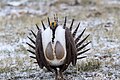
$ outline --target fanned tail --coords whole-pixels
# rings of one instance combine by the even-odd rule
[[[87,49],[82,51],[82,49],[84,49],[87,45],[91,43],[91,41],[86,43],[87,44],[83,44],[87,39],[90,35],[90,34],[86,36],[86,37],[81,40],[80,40],[84,33],[86,29],[86,27],[77,37],[76,39],[75,37],[77,32],[80,25],[80,22],[77,27],[75,29],[72,34],[76,45],[77,51],[77,56],[78,56],[90,50],[91,49]],[[71,23],[70,28],[69,28],[72,33],[72,28],[74,20],[74,18]],[[87,58],[86,57],[88,56],[84,56],[80,57],[77,57],[77,59]]]
[[[34,55],[35,55],[35,41],[31,38],[28,36],[27,36],[29,40],[33,43],[33,45],[27,42],[25,43],[30,46],[34,51],[28,49],[26,50]],[[34,31],[32,30],[30,30],[33,36],[36,38],[36,35]],[[41,20],[43,27],[44,31],[46,29],[43,22]],[[41,30],[40,29],[36,23],[37,30]],[[30,56],[31,58],[36,59],[36,57],[32,56]],[[35,63],[37,63],[36,61]]]

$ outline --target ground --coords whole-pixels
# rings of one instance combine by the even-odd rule
[[[26,42],[30,42],[27,36],[33,37],[30,32],[30,30],[34,30],[37,34],[37,30],[34,24],[39,24],[37,25],[41,27],[41,21],[42,19],[47,26],[47,19],[48,15],[52,21],[53,19],[54,14],[57,14],[59,18],[59,24],[63,26],[64,18],[66,15],[67,17],[67,26],[69,27],[70,23],[73,18],[75,19],[74,27],[76,27],[79,22],[81,23],[79,29],[78,34],[85,28],[87,29],[83,37],[83,39],[86,35],[90,34],[90,36],[87,40],[86,42],[91,41],[93,42],[86,47],[92,49],[88,52],[80,56],[88,55],[87,56],[87,58],[79,60],[78,61],[76,66],[74,67],[70,65],[68,69],[64,72],[64,77],[68,80],[120,80],[120,33],[119,35],[120,29],[120,1],[118,0],[78,0],[79,4],[75,4],[74,0],[35,0],[37,1],[29,0],[2,0],[0,3],[0,80],[53,80],[55,75],[53,73],[49,72],[45,69],[40,69],[37,64],[34,64],[34,60],[30,58],[32,54],[26,51],[28,50],[25,50],[30,48],[26,43]]]

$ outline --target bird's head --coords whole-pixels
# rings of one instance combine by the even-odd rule
[[[58,24],[58,19],[57,15],[58,14],[54,15],[54,21],[52,23],[51,21],[49,25],[51,29],[54,30],[57,28]]]
[[[56,30],[56,28],[58,25],[59,24],[55,21],[51,22],[50,23],[50,28],[54,30],[55,28]]]

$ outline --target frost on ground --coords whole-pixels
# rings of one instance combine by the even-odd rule
[[[88,55],[87,56],[87,58],[79,60],[75,68],[70,65],[69,67],[64,73],[64,77],[68,80],[120,80],[120,26],[120,1],[118,0],[100,0],[102,1],[94,0],[78,0],[80,4],[76,5],[74,5],[74,0],[52,0],[54,1],[48,0],[38,0],[34,1],[30,0],[2,0],[0,3],[0,80],[53,80],[54,76],[55,76],[54,73],[49,72],[45,69],[40,69],[37,64],[34,64],[35,61],[28,56],[33,55],[29,53],[28,53],[26,49],[30,48],[25,43],[30,41],[27,38],[27,36],[33,37],[30,32],[31,29],[35,31],[36,32],[37,28],[36,30],[35,24],[37,24],[41,27],[40,19],[41,21],[42,19],[47,26],[47,17],[48,15],[52,21],[53,14],[57,13],[59,17],[59,22],[62,26],[62,24],[64,20],[64,16],[68,16],[67,26],[69,26],[73,17],[76,20],[74,24],[74,26],[78,26],[76,25],[80,20],[80,26],[81,26],[78,32],[78,33],[81,32],[84,28],[88,28],[87,29],[83,37],[86,35],[91,34],[88,40],[89,42],[91,39],[92,43],[87,47],[92,49],[88,52],[80,56]]]

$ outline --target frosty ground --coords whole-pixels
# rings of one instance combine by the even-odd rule
[[[67,26],[69,27],[71,22],[74,17],[75,21],[74,26],[75,28],[79,22],[81,23],[79,29],[78,34],[85,28],[87,29],[83,37],[82,36],[83,39],[86,35],[90,34],[90,36],[86,42],[91,41],[93,42],[86,48],[90,48],[92,49],[88,52],[80,56],[88,55],[87,56],[87,58],[78,61],[76,66],[74,67],[70,65],[68,69],[64,72],[64,77],[68,80],[120,80],[120,1],[118,0],[100,0],[102,1],[94,0],[78,0],[80,4],[76,5],[74,4],[74,0],[38,0],[34,1],[30,0],[2,0],[0,3],[0,80],[53,80],[55,75],[54,74],[54,73],[49,72],[45,69],[40,69],[37,64],[34,64],[34,60],[29,57],[32,54],[26,51],[28,50],[25,49],[29,49],[28,45],[26,45],[26,42],[30,42],[27,37],[28,36],[33,37],[30,32],[30,30],[34,30],[37,34],[37,29],[34,24],[38,24],[41,28],[41,21],[42,19],[47,26],[47,19],[48,15],[52,21],[53,20],[53,16],[57,13],[59,17],[59,24],[63,25],[65,15],[66,16],[68,17]]]

